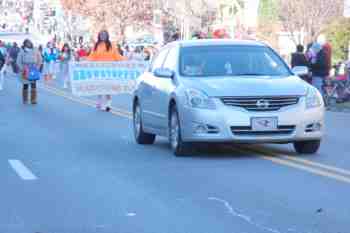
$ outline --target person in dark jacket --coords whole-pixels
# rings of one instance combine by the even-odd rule
[[[18,55],[20,51],[20,49],[17,43],[15,42],[14,42],[12,47],[10,48],[8,53],[11,58],[15,60],[16,60]]]
[[[122,48],[121,44],[118,43],[117,45],[117,49],[120,55],[124,56],[124,52]]]
[[[0,39],[0,69],[2,68],[5,63],[7,54],[6,55],[7,50],[4,45],[4,44]]]
[[[171,36],[171,40],[174,41],[176,41],[180,39],[180,30],[178,29],[176,29],[175,33]]]
[[[311,54],[310,61],[310,66],[312,73],[312,85],[316,87],[320,92],[323,96],[324,95],[323,86],[325,78],[327,77],[329,73],[326,54],[321,45],[317,43],[314,43],[310,49]]]
[[[9,50],[8,54],[10,63],[12,67],[14,73],[18,73],[18,67],[16,62],[17,60],[18,55],[20,51],[20,48],[19,48],[17,43],[15,42],[14,42],[12,47]]]
[[[293,68],[297,66],[304,66],[310,68],[310,65],[308,60],[305,54],[304,53],[304,46],[299,44],[296,48],[298,50],[294,53],[292,53],[291,65],[292,67]],[[312,79],[311,75],[306,75],[301,77],[299,77],[311,84],[312,83]]]
[[[297,45],[297,50],[296,52],[292,54],[291,64],[292,68],[296,66],[304,66],[309,67],[309,63],[304,53],[304,46],[302,45]]]

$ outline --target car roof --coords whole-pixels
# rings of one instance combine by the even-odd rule
[[[251,40],[243,40],[225,39],[202,39],[198,40],[189,40],[172,42],[170,45],[178,45],[181,47],[185,47],[204,46],[215,46],[219,45],[224,46],[222,45],[250,46],[259,46],[266,47],[267,45],[262,42]]]

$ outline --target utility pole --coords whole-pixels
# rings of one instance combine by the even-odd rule
[[[344,0],[344,9],[343,16],[346,18],[350,18],[350,0]],[[348,43],[348,60],[350,60],[350,40]]]

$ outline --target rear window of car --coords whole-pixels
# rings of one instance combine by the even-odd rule
[[[292,74],[287,66],[277,54],[268,47],[258,46],[244,46],[238,45],[230,46],[224,45],[226,46],[204,46],[182,47],[180,53],[180,72],[181,76],[190,77],[230,76],[288,76]]]

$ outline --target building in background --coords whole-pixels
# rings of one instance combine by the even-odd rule
[[[88,20],[82,16],[65,10],[60,0],[34,0],[34,19],[35,25],[33,30],[40,34],[47,41],[53,40],[59,43],[68,42],[72,44],[76,44],[81,40],[86,41],[90,39],[90,26]]]
[[[217,29],[224,29],[229,35],[232,38],[244,39],[255,38],[255,35],[258,23],[258,16],[259,0],[220,0],[216,3],[218,4],[217,9],[217,19],[213,26],[214,30]]]
[[[9,32],[19,32],[28,33],[31,26],[33,22],[33,0],[0,0],[0,31]]]

